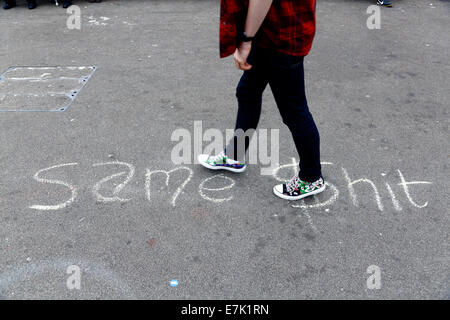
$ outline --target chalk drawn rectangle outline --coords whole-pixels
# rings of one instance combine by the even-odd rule
[[[45,110],[37,110],[29,109],[31,110],[3,109],[5,110],[0,109],[0,112],[63,112],[67,110],[71,105],[74,101],[78,95],[86,85],[97,69],[97,66],[84,66],[80,67],[64,66],[13,66],[8,68],[4,72],[0,74],[0,84],[8,79],[4,77],[8,72],[19,69],[40,69],[38,68],[46,69],[77,68],[86,68],[92,70],[89,75],[83,77],[75,78],[71,78],[80,80],[82,84],[80,88],[75,92],[70,92],[64,95],[70,99],[68,103],[57,109]],[[66,77],[59,77],[57,78],[48,78],[44,79],[40,78],[27,78],[27,80],[48,80],[69,79]]]

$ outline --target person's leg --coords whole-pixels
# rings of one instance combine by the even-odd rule
[[[250,140],[249,129],[255,130],[259,121],[261,110],[263,92],[268,83],[267,72],[268,61],[264,61],[264,55],[258,48],[253,48],[248,59],[249,64],[253,65],[249,71],[245,71],[241,78],[236,90],[236,95],[238,102],[238,110],[234,136],[228,144],[224,151],[215,156],[204,154],[197,155],[199,163],[209,169],[216,170],[228,170],[234,172],[242,172],[246,170],[245,159],[245,153],[249,145]]]
[[[318,130],[308,107],[305,91],[303,61],[303,57],[297,57],[279,54],[275,54],[273,61],[269,83],[271,88],[284,123],[287,125],[291,132],[300,158],[300,166],[299,179],[310,182],[316,181],[322,177],[320,159],[320,139]]]
[[[238,103],[238,110],[235,128],[235,136],[229,143],[225,151],[226,155],[235,160],[239,161],[243,161],[245,157],[245,153],[249,145],[251,137],[248,130],[256,130],[260,117],[262,105],[262,95],[268,83],[267,71],[268,61],[265,61],[265,56],[261,49],[254,48],[251,53],[247,62],[253,66],[249,71],[245,71],[238,84],[236,91],[236,95]]]

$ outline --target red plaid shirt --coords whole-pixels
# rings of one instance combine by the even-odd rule
[[[306,56],[309,52],[311,48],[315,32],[315,10],[316,0],[273,0],[273,3],[261,27],[258,32],[254,43],[263,48],[271,48],[286,54],[298,56]],[[233,54],[236,48],[239,44],[239,35],[243,32],[248,6],[249,0],[221,0],[220,37],[220,55],[222,58]]]

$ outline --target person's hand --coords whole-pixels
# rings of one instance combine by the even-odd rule
[[[252,67],[251,65],[247,63],[247,59],[250,53],[252,44],[251,42],[241,42],[241,43],[234,53],[234,60],[237,68],[241,70],[246,71],[250,70]]]

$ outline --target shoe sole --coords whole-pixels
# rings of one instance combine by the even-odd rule
[[[279,197],[286,200],[299,200],[309,196],[311,196],[322,192],[326,189],[326,185],[324,184],[325,185],[321,188],[305,194],[297,196],[288,196],[278,192],[275,188],[274,186],[273,190],[274,194]]]
[[[206,163],[200,162],[200,164],[206,168],[210,169],[211,170],[225,170],[237,173],[241,173],[245,171],[246,167],[245,165],[243,168],[239,169],[229,167],[213,166]]]

